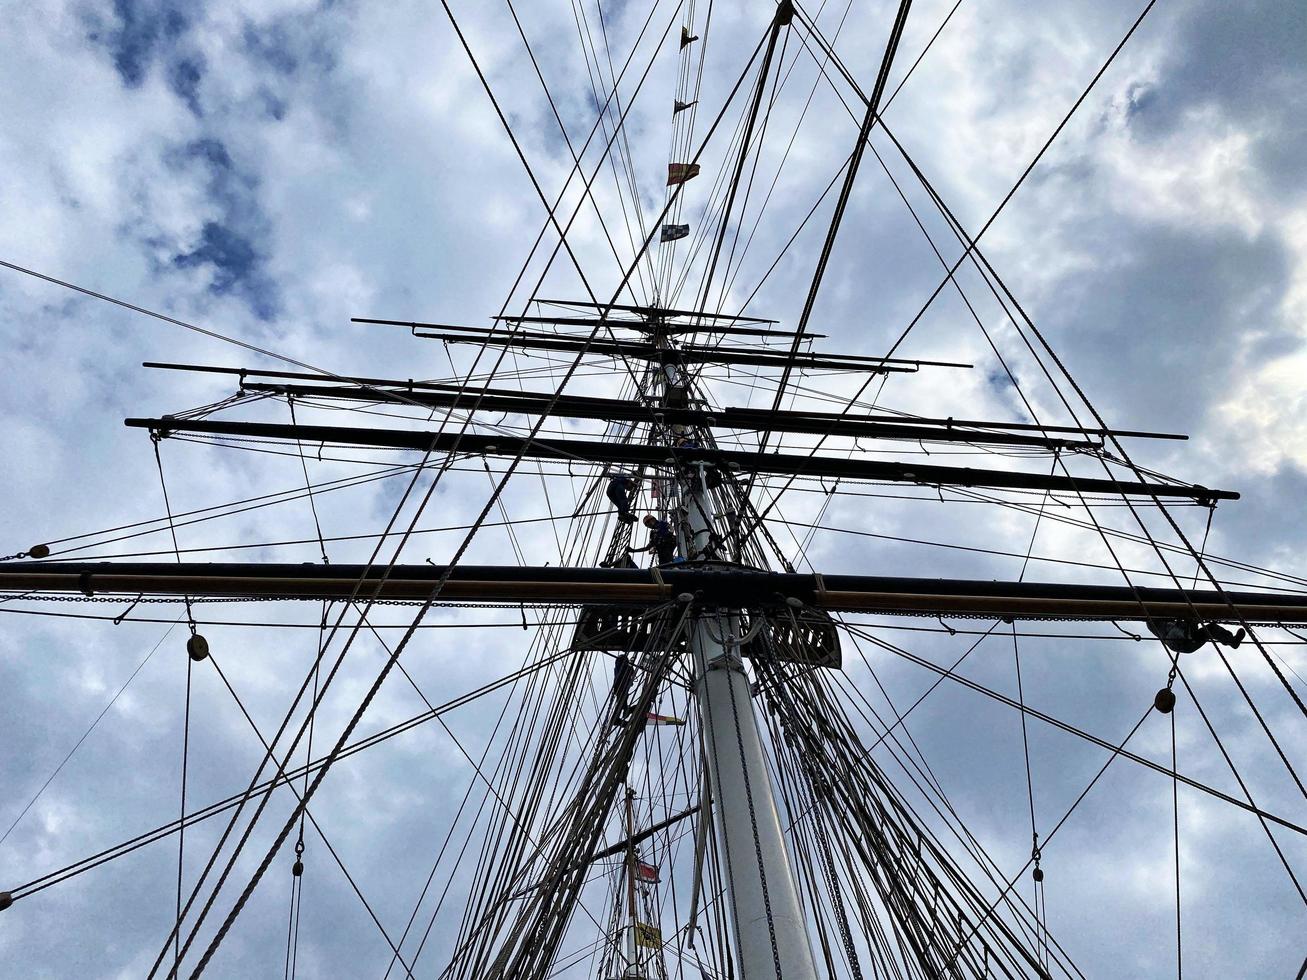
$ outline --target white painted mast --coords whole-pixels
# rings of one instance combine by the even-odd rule
[[[742,980],[816,980],[816,969],[792,865],[786,848],[754,714],[751,691],[739,652],[740,618],[736,610],[699,610],[690,633],[704,751],[711,778],[713,805],[711,811],[720,850],[739,969]],[[691,557],[710,545],[713,529],[712,503],[702,465],[682,479],[683,537]]]

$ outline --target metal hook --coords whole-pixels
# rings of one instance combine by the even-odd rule
[[[120,625],[121,623],[139,603],[143,597],[144,593],[140,593],[134,601],[120,614],[112,619],[113,626]]]
[[[1112,624],[1122,633],[1137,642],[1142,640],[1142,636],[1133,633],[1125,629],[1115,620],[1111,620]]]

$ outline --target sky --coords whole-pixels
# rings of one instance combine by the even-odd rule
[[[471,362],[460,352],[352,316],[484,325],[505,307],[520,310],[542,272],[541,296],[612,296],[631,247],[613,174],[594,185],[606,227],[583,209],[569,237],[585,281],[562,255],[547,272],[531,248],[546,212],[440,4],[118,2],[27,5],[9,11],[0,45],[0,260],[205,328],[220,340],[0,267],[0,437],[6,504],[0,516],[0,555],[161,515],[160,473],[148,435],[121,422],[212,404],[233,394],[231,378],[142,369],[143,360],[277,368],[260,349],[338,374],[446,378]],[[1306,575],[1307,378],[1307,10],[1291,1],[1160,0],[992,225],[990,217],[1141,11],[1138,2],[964,0],[885,111],[884,122],[972,235],[1093,405],[1114,426],[1189,434],[1188,441],[1131,442],[1140,466],[1243,495],[1215,512],[1177,509],[1179,526],[1210,553],[1251,564],[1229,579],[1264,586],[1256,568]],[[174,817],[187,671],[184,624],[171,604],[121,623],[26,616],[14,609],[85,613],[85,606],[0,603],[0,833],[12,823],[138,665],[147,663],[0,846],[0,890],[23,882]],[[918,313],[944,274],[904,197],[950,264],[961,253],[884,131],[876,133],[854,187],[811,322],[823,349],[881,355],[916,320],[898,355],[974,362],[974,371],[924,371],[886,383],[879,405],[932,416],[1066,419],[1058,394],[972,269],[958,279],[1019,385],[1023,401],[954,289]],[[1175,974],[1170,781],[1118,761],[1044,855],[1050,928],[1089,976],[1169,977]],[[473,774],[464,753],[482,750],[502,700],[418,730],[334,768],[313,808],[382,923],[401,932],[443,829]],[[1306,952],[1307,914],[1255,820],[1195,791],[1179,793],[1186,976],[1293,976]],[[768,268],[850,152],[861,110],[819,78],[795,33],[779,57],[794,69],[774,107],[747,224],[783,155],[786,162],[724,304],[794,326],[830,214],[829,195],[770,273]],[[31,977],[144,976],[174,918],[176,846],[153,845],[0,912],[0,973]],[[1030,513],[918,501],[787,495],[785,517],[856,531],[1016,552],[1004,557],[824,531],[813,535],[806,557],[817,570],[952,577],[1121,580],[1068,565],[1020,562],[1035,530]],[[573,149],[586,142],[596,107],[570,1],[515,5],[554,102],[547,100],[506,4],[449,2],[543,192],[552,199],[570,172]],[[910,728],[955,803],[1004,868],[1018,869],[1030,853],[1020,723],[1012,712],[945,684],[922,703]],[[1157,646],[1102,627],[1115,641],[1029,640],[1022,662],[1029,702],[1113,742],[1126,733],[1166,678]],[[520,666],[528,654],[516,611],[443,610],[405,661],[417,685],[436,703]],[[310,834],[300,940],[301,976],[382,975],[389,951],[361,901]],[[316,630],[205,625],[214,655],[261,730],[272,731],[315,652]],[[1222,663],[1209,651],[1184,662],[1187,677],[1260,806],[1301,822],[1305,804]],[[303,484],[299,459],[165,440],[159,454],[173,510],[190,510]],[[206,802],[236,792],[258,760],[259,744],[219,678],[193,673],[188,800]],[[302,501],[177,530],[197,560],[320,561],[312,514]],[[290,877],[283,853],[210,970],[217,976],[263,976],[282,970]],[[626,123],[645,220],[662,206],[676,43],[661,48]],[[715,2],[696,132],[701,137],[769,24],[770,3]],[[1102,751],[1045,728],[1031,728],[1032,781],[1043,827],[1057,820],[1105,759]],[[865,92],[875,78],[894,4],[805,4]],[[1230,657],[1238,678],[1297,768],[1307,762],[1303,719],[1259,654],[1246,646]],[[321,497],[316,518],[328,535],[376,532],[400,503],[399,480]],[[1236,796],[1239,788],[1186,694],[1176,711],[1180,770]],[[560,561],[565,527],[541,522],[514,539],[492,527],[474,537],[465,561]],[[444,485],[421,520],[427,529],[470,523],[487,499],[483,472]],[[339,732],[382,660],[371,642],[353,657],[318,723]],[[1033,554],[1109,563],[1096,536],[1049,520],[1034,533]],[[954,3],[914,3],[889,85],[894,90]],[[571,511],[575,487],[553,501],[529,473],[511,482],[504,506],[513,519]],[[697,230],[736,115],[729,115],[685,194],[685,219]],[[648,3],[602,4],[617,71],[649,14]],[[884,653],[867,653],[897,703],[911,703],[934,679]],[[423,708],[414,689],[392,678],[360,729],[374,732]],[[986,642],[968,662],[969,678],[1014,692],[1010,646]],[[166,533],[75,552],[76,540],[54,546],[55,558],[173,553]],[[877,633],[941,663],[953,661],[968,637],[887,631]],[[687,13],[663,0],[620,91],[629,99],[659,34]],[[1268,631],[1279,664],[1302,697],[1307,660],[1286,633]],[[448,531],[416,539],[403,560],[447,560],[462,536]],[[770,403],[744,376],[717,377],[715,391],[727,403]],[[1131,746],[1169,763],[1169,731],[1154,716]],[[246,619],[306,624],[316,611],[258,607]],[[210,827],[187,836],[189,878],[216,837]],[[284,402],[239,407],[234,417],[288,422]],[[1287,831],[1276,835],[1294,869],[1307,869],[1307,842]],[[436,975],[447,936],[438,931],[416,974]],[[312,461],[315,481],[360,472],[331,458]],[[615,393],[612,378],[581,376],[568,390]],[[332,541],[331,561],[362,560],[365,544]],[[1147,548],[1124,545],[1125,565],[1157,570]],[[229,545],[290,539],[309,544],[227,551]],[[851,395],[849,378],[809,382]],[[858,661],[847,676],[870,685],[869,665]],[[1173,543],[1175,534],[1150,513],[1150,528]]]

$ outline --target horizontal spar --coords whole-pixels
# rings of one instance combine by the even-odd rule
[[[1014,582],[874,576],[772,573],[717,562],[650,569],[614,569],[583,567],[455,566],[439,597],[450,602],[649,606],[676,600],[687,593],[708,607],[781,608],[789,598],[832,612],[872,612],[883,615],[972,616],[989,618],[1135,621],[1195,615],[1205,621],[1307,625],[1307,595],[1251,592],[1228,592],[1058,583]],[[447,568],[427,564],[382,566],[233,563],[45,562],[0,563],[0,590],[12,592],[324,599],[371,598],[422,600],[429,598]]]
[[[794,337],[796,332],[754,327],[739,327],[708,322],[702,323],[677,323],[664,321],[599,319],[583,317],[555,317],[497,316],[496,320],[509,323],[528,323],[591,327],[602,326],[627,329],[647,334],[668,335],[700,333],[760,337]],[[804,333],[805,338],[824,339],[826,335]]]
[[[838,371],[867,371],[875,373],[913,373],[923,366],[971,368],[971,364],[814,353],[790,354],[784,351],[736,348],[661,347],[641,341],[625,342],[558,335],[552,338],[489,333],[478,335],[437,332],[415,332],[416,337],[454,343],[480,344],[588,354],[670,364],[704,363],[784,368],[787,363],[798,369]]]
[[[464,393],[469,399],[480,393],[500,394],[549,400],[555,397],[554,392],[533,392],[516,389],[484,388],[453,382],[430,382],[411,379],[385,379],[336,376],[319,373],[262,370],[236,367],[156,362],[143,362],[143,367],[170,370],[230,375],[240,378],[268,378],[306,380],[325,382],[341,382],[379,388],[390,387],[401,389],[401,393],[413,390],[455,391]],[[797,410],[791,413],[797,417],[832,420],[850,418],[864,422],[877,422],[951,428],[1074,434],[1095,437],[1107,436],[1172,440],[1188,440],[1188,435],[1162,432],[954,418],[934,418],[888,414],[851,415],[847,412],[829,412]],[[586,397],[588,402],[604,402],[610,399]],[[564,395],[564,399],[579,399],[584,396]],[[767,410],[755,409],[764,414],[772,414]]]
[[[656,420],[672,424],[872,438],[1021,446],[1054,449],[1090,450],[1100,448],[1101,444],[1083,440],[1064,439],[987,430],[972,431],[959,426],[945,428],[911,424],[910,418],[899,422],[871,421],[858,414],[817,418],[802,412],[751,408],[690,409],[647,405],[635,400],[571,396],[537,392],[500,393],[505,389],[478,389],[432,392],[397,388],[392,391],[358,387],[247,382],[242,383],[242,390],[251,392],[378,402],[393,394],[395,400],[430,407],[457,407],[496,413],[535,415],[547,410],[552,416],[645,422]]]
[[[703,464],[721,469],[763,473],[910,483],[931,486],[954,486],[1053,491],[1090,494],[1124,494],[1201,500],[1239,499],[1236,492],[1182,484],[1132,482],[950,466],[790,454],[616,443],[575,439],[526,439],[518,436],[447,433],[408,430],[162,418],[128,418],[124,424],[166,434],[186,432],[422,451],[555,459],[632,467]]]
[[[368,387],[387,387],[405,390],[460,390],[464,385],[448,382],[434,382],[410,379],[388,379],[358,376],[333,375],[322,372],[277,371],[224,366],[145,361],[142,366],[148,368],[206,374],[214,374],[237,377],[242,383],[247,378],[274,378],[346,383]],[[513,389],[503,389],[511,394]]]
[[[612,304],[602,304],[593,302],[542,299],[534,301],[539,305],[545,306],[594,308],[602,311],[615,310],[630,312],[652,317],[670,317],[697,318],[703,320],[719,320],[739,322],[775,324],[780,321],[772,319],[698,311],[675,309],[651,306]]]

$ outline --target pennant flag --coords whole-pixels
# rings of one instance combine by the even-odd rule
[[[662,226],[660,237],[660,242],[665,243],[675,241],[687,237],[689,233],[689,224],[667,224]]]
[[[679,100],[674,100],[674,109],[673,113],[674,115],[697,104],[698,99],[690,102],[683,102]]]
[[[651,948],[660,948],[662,944],[661,930],[656,926],[636,921],[634,928],[636,945]]]
[[[680,41],[680,46],[682,49],[691,43],[698,40],[698,36],[692,36],[690,35],[687,27],[683,26],[682,25]]]
[[[701,169],[699,164],[668,163],[668,171],[667,186],[671,186],[684,183],[698,175]]]
[[[659,869],[654,865],[649,864],[642,861],[637,861],[635,870],[636,878],[640,881],[650,883],[658,883],[660,880]]]
[[[684,726],[685,720],[678,717],[658,714],[650,711],[647,715],[647,720],[648,724],[661,725]]]

